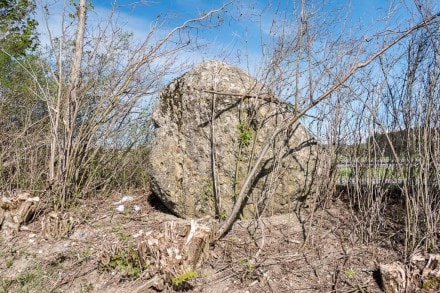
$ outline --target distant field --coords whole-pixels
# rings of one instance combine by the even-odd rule
[[[338,180],[339,185],[353,184],[355,181],[364,185],[370,184],[377,185],[381,184],[390,185],[400,185],[402,184],[409,171],[413,176],[417,176],[420,172],[420,162],[418,161],[413,162],[399,161],[400,162],[381,160],[379,161],[362,161],[354,162],[344,161],[337,164],[337,171],[336,175]]]

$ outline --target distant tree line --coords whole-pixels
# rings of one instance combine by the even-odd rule
[[[432,142],[436,141],[438,145],[440,141],[440,128],[428,128],[426,129],[418,127],[420,128],[412,128],[403,130],[393,131],[386,133],[376,133],[368,138],[368,145],[371,146],[371,151],[374,151],[384,157],[394,159],[395,154],[401,159],[410,158],[418,155],[419,146],[424,144],[424,140],[427,139]]]

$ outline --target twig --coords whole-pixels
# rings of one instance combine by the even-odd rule
[[[265,243],[266,235],[265,236],[264,224],[261,220],[261,217],[259,217],[257,221],[258,221],[261,231],[262,235],[261,239],[261,243],[259,246],[257,242],[257,244],[259,248],[257,252],[254,257],[254,261],[257,262],[257,260],[264,247]]]
[[[214,203],[215,207],[215,211],[216,217],[220,217],[221,213],[221,206],[220,197],[218,189],[216,174],[216,159],[215,136],[215,119],[216,97],[216,93],[213,93],[212,96],[211,119],[211,155],[211,168],[213,187],[213,192],[215,201]],[[214,76],[214,90],[216,87],[216,80]]]
[[[283,105],[292,106],[293,108],[293,104],[287,102],[280,99],[274,95],[265,94],[263,95],[242,94],[238,93],[226,92],[222,92],[211,90],[200,90],[206,93],[214,94],[218,95],[227,96],[238,97],[244,99],[260,99],[265,101]]]
[[[49,291],[50,292],[54,292],[55,290],[56,289],[65,284],[70,283],[69,285],[69,289],[72,285],[73,281],[79,277],[83,276],[88,274],[94,270],[96,270],[98,266],[96,265],[94,265],[88,270],[82,272],[79,270],[77,270],[77,272],[71,276],[65,276],[69,278],[65,280],[62,279],[64,278],[60,275],[59,279],[52,287]]]

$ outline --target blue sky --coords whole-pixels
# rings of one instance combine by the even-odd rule
[[[226,58],[236,59],[236,63],[244,62],[235,55],[248,55],[250,60],[258,60],[261,56],[261,44],[266,42],[272,37],[269,32],[275,15],[280,19],[282,13],[299,9],[299,0],[245,1],[232,0],[233,4],[228,7],[221,26],[213,29],[202,29],[197,31],[199,40],[206,45],[206,49],[195,53],[192,57],[197,61],[212,58],[230,53]],[[210,0],[179,0],[173,1],[151,0],[92,0],[95,9],[89,13],[89,20],[97,21],[106,19],[115,3],[117,9],[118,23],[128,31],[133,33],[136,39],[141,40],[148,34],[150,27],[158,16],[161,20],[161,30],[165,33],[174,27],[181,24],[187,19],[199,17],[203,13],[220,7],[228,1]],[[336,24],[335,29],[337,26],[356,27],[354,33],[367,34],[384,25],[384,19],[391,4],[406,12],[405,5],[398,0],[307,0],[307,5],[317,12],[330,18],[338,14],[341,18]],[[59,3],[50,7],[52,18],[49,25],[55,31],[61,26],[56,16],[61,8],[62,1],[48,1]],[[399,13],[395,13],[391,23],[397,23],[401,17]],[[411,5],[412,0],[403,1]]]
[[[231,0],[176,0],[172,1],[156,0],[91,0],[94,6],[94,10],[89,12],[89,21],[96,22],[105,20],[115,4],[118,17],[118,23],[128,32],[132,32],[136,40],[142,40],[148,33],[153,22],[159,17],[162,21],[157,38],[189,19],[198,17],[205,12],[221,7],[225,2],[234,2],[227,9],[228,13],[224,14],[223,21],[219,27],[202,29],[197,30],[197,37],[203,48],[186,57],[194,62],[199,62],[205,59],[219,58],[244,67],[247,62],[258,64],[262,57],[262,44],[266,45],[273,41],[275,32],[270,30],[274,17],[281,19],[284,12],[294,10],[298,11],[300,0]],[[384,27],[386,22],[395,27],[407,27],[411,25],[406,14],[408,10],[407,7],[413,6],[413,0],[307,0],[307,5],[325,18],[325,21],[340,16],[334,23],[332,29],[335,35],[339,34],[339,29],[345,27],[344,34],[367,36]],[[59,11],[62,7],[62,2],[68,0],[39,0],[38,3],[59,3],[49,6],[52,16],[49,25],[55,36],[60,28]],[[48,42],[45,33],[45,28],[41,27],[42,43]],[[390,7],[395,7],[392,18],[386,19]],[[293,19],[292,26],[297,25]],[[254,68],[249,68],[252,74]]]
[[[279,27],[283,26],[289,38],[297,35],[298,17],[301,0],[272,0],[268,1],[256,0],[177,0],[173,1],[153,0],[91,0],[94,8],[88,12],[89,32],[93,30],[94,24],[105,22],[115,4],[117,25],[133,35],[134,41],[142,41],[149,33],[153,24],[158,18],[160,24],[152,41],[158,40],[174,28],[189,19],[198,17],[210,10],[220,8],[226,1],[231,3],[222,15],[220,26],[214,27],[204,27],[190,31],[192,43],[197,42],[199,46],[188,51],[183,51],[178,58],[188,64],[201,62],[210,59],[220,59],[242,68],[257,77],[275,49],[273,45],[279,40]],[[326,58],[320,54],[332,53],[335,47],[320,43],[335,39],[340,35],[344,38],[356,37],[365,38],[383,29],[388,25],[392,28],[407,28],[417,21],[417,14],[413,22],[406,12],[415,0],[306,0],[307,8],[317,14],[313,21],[318,25],[324,25],[319,29],[327,30],[324,35],[319,31],[316,47],[321,50],[316,52],[318,58]],[[49,6],[51,17],[49,24],[53,37],[60,33],[60,12],[64,0],[49,0],[56,5]],[[46,42],[44,28],[41,28],[42,43]],[[371,41],[368,46],[374,46]]]
[[[295,36],[298,23],[298,16],[301,0],[232,0],[222,17],[222,21],[218,27],[204,27],[191,31],[191,40],[201,46],[192,47],[190,51],[182,51],[178,58],[190,65],[210,59],[221,59],[231,64],[239,66],[253,75],[258,77],[275,48],[272,46],[278,41],[280,32],[277,30],[281,23],[287,23],[287,35]],[[326,58],[320,54],[327,54],[336,51],[335,47],[324,43],[328,40],[336,39],[340,35],[344,38],[355,37],[366,38],[386,27],[390,29],[405,29],[421,18],[416,12],[412,18],[407,12],[413,8],[415,0],[307,0],[307,8],[318,15],[314,20],[318,26],[324,24],[322,29],[328,29],[325,34],[321,34],[314,45],[319,49],[316,53],[318,58]],[[154,22],[159,19],[160,26],[156,29],[153,41],[158,40],[174,28],[189,19],[200,17],[203,13],[220,7],[226,2],[222,0],[177,0],[173,1],[153,0],[92,0],[94,8],[88,12],[88,20],[91,25],[88,31],[93,31],[93,24],[106,21],[115,3],[117,25],[133,35],[134,41],[142,41],[150,31]],[[48,7],[52,17],[48,23],[54,37],[60,34],[60,12],[64,0],[39,0],[45,2],[57,3]],[[45,29],[40,27],[42,44],[49,42]],[[371,42],[365,45],[371,47],[381,45]],[[438,0],[437,5],[437,10],[440,5]],[[277,29],[273,29],[274,22]]]
[[[203,13],[220,7],[227,2],[233,3],[226,8],[227,12],[222,15],[222,21],[220,26],[211,28],[202,28],[191,31],[192,37],[200,45],[197,50],[183,54],[181,58],[190,63],[196,63],[209,59],[222,59],[232,64],[238,65],[255,76],[264,60],[263,52],[273,52],[272,44],[277,41],[278,30],[271,30],[275,18],[280,22],[290,22],[289,27],[294,35],[298,20],[294,14],[299,12],[301,0],[230,0],[176,0],[172,1],[154,0],[91,0],[95,9],[89,11],[88,21],[92,23],[105,22],[115,3],[118,23],[125,31],[133,33],[135,40],[142,41],[149,32],[153,23],[159,18],[160,25],[156,32],[155,38],[159,39],[172,29],[189,19],[200,17]],[[366,37],[388,25],[392,28],[407,28],[420,17],[416,14],[413,21],[408,15],[408,8],[414,8],[413,0],[306,0],[307,7],[319,14],[319,19],[333,24],[327,33],[336,35]],[[60,33],[60,12],[64,0],[39,0],[38,3],[58,3],[49,6],[51,17],[49,24],[53,37]],[[40,27],[42,43],[47,43],[48,38],[44,28]],[[392,7],[392,17],[387,18]],[[434,1],[439,8],[440,4]]]
[[[230,16],[226,15],[222,24],[219,28],[198,30],[198,37],[206,46],[193,57],[195,62],[205,59],[218,57],[235,59],[230,62],[243,64],[244,60],[238,60],[237,54],[248,55],[250,60],[258,60],[261,56],[261,43],[266,38],[270,38],[269,32],[277,6],[281,12],[298,8],[294,0],[266,1],[236,1],[228,9]],[[116,4],[119,15],[119,20],[127,30],[133,32],[136,38],[140,39],[147,34],[151,24],[158,16],[165,21],[162,25],[164,32],[182,23],[188,19],[198,17],[203,13],[222,6],[226,1],[204,0],[178,0],[172,1],[150,0],[117,0]],[[345,25],[348,21],[350,27],[356,27],[355,33],[367,34],[384,25],[389,7],[392,3],[404,12],[404,4],[399,4],[399,1],[377,0],[316,0],[306,2],[320,13],[331,16],[338,12],[343,18],[338,25]],[[104,16],[112,7],[114,0],[94,0],[95,11],[91,16]],[[396,24],[400,18],[399,12],[389,21]],[[225,57],[226,52],[232,53]],[[240,18],[240,14],[247,15]]]

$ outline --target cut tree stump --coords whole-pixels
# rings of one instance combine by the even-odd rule
[[[0,200],[0,229],[3,234],[9,235],[12,233],[18,232],[21,226],[28,223],[32,218],[36,211],[39,201],[39,197],[32,197],[29,192],[17,192],[12,194],[8,197],[3,196]]]
[[[380,270],[384,292],[393,292],[397,293],[404,292],[440,292],[440,254],[428,254],[424,255],[420,254],[415,254],[411,259],[409,263],[405,265],[399,262],[395,262],[390,264],[380,264]]]

